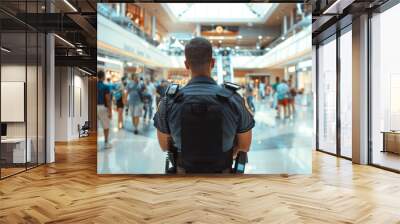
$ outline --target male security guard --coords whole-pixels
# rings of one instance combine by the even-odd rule
[[[176,148],[178,153],[177,159],[178,173],[208,173],[229,172],[232,167],[232,161],[239,151],[248,152],[252,137],[252,129],[255,124],[253,117],[245,106],[243,98],[237,92],[233,85],[223,87],[219,85],[210,77],[215,61],[212,57],[212,46],[207,39],[196,37],[185,46],[185,66],[191,73],[192,78],[185,87],[178,89],[178,85],[171,85],[167,92],[165,97],[161,100],[154,118],[154,124],[157,129],[158,140],[162,150],[166,151]]]

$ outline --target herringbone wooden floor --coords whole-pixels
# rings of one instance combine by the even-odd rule
[[[57,145],[57,163],[40,167],[7,179],[0,182],[0,223],[211,223],[381,223],[400,223],[400,175],[367,166],[352,165],[349,161],[340,159],[320,153],[314,152],[313,175],[276,176],[206,177],[115,176],[97,176],[96,171],[96,140],[92,137],[74,143]]]

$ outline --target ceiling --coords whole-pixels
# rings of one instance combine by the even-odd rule
[[[255,48],[257,44],[262,46],[266,46],[280,36],[282,31],[282,25],[284,16],[290,17],[289,16],[296,8],[296,4],[274,3],[250,3],[232,4],[234,5],[241,6],[243,10],[247,10],[251,7],[255,7],[264,8],[264,14],[262,14],[261,19],[233,19],[227,20],[235,15],[230,14],[226,17],[221,19],[213,18],[216,21],[212,21],[211,17],[216,17],[216,13],[222,10],[223,4],[209,3],[211,4],[197,3],[184,3],[186,4],[176,3],[188,8],[190,7],[195,8],[196,4],[206,8],[206,6],[204,5],[215,6],[215,11],[210,14],[211,18],[206,18],[201,21],[179,21],[168,9],[169,4],[149,3],[133,3],[145,9],[145,12],[156,16],[158,28],[171,35],[176,36],[179,40],[181,36],[183,43],[192,37],[195,32],[197,24],[202,25],[214,25],[215,27],[219,25],[228,26],[237,26],[239,30],[238,34],[234,36],[224,36],[223,39],[214,37],[210,38],[213,42],[214,45],[230,46],[231,47],[238,46],[248,48]],[[241,9],[236,8],[231,10],[231,13]],[[262,39],[258,39],[260,35]],[[218,43],[221,39],[222,43]]]
[[[28,31],[27,38],[28,44],[27,51],[29,56],[31,51],[35,51],[36,47],[28,42],[37,35],[47,32],[56,34],[55,41],[55,46],[56,66],[75,66],[83,68],[95,75],[96,67],[96,28],[97,24],[96,13],[96,0],[57,0],[47,1],[51,5],[46,5],[44,0],[27,1],[9,0],[0,0],[0,22],[2,25],[3,38],[6,38],[2,44],[12,50],[8,54],[10,57],[25,54],[25,30]],[[31,36],[29,32],[33,32]]]
[[[264,23],[268,18],[270,14],[276,8],[277,4],[273,3],[213,3],[209,4],[205,3],[165,3],[161,4],[173,20],[177,22],[211,23],[229,23],[234,22],[245,23],[249,22],[258,23]]]

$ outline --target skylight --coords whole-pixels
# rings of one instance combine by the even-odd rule
[[[250,22],[260,23],[265,21],[275,8],[276,8],[277,4],[271,3],[166,3],[162,5],[167,9],[167,11],[173,18],[179,22],[241,22],[245,23]]]

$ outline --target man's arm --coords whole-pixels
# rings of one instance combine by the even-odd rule
[[[242,133],[240,133],[236,134],[236,144],[234,148],[234,156],[236,156],[239,151],[246,152],[248,152],[249,151],[252,140],[252,130],[249,130],[249,131]]]
[[[161,99],[161,101],[158,106],[158,109],[153,119],[154,121],[154,125],[157,129],[157,137],[159,142],[160,148],[161,146],[162,151],[167,151],[171,145],[171,140],[170,131],[168,127],[168,122],[166,114],[166,101],[167,99],[165,97]]]
[[[171,138],[169,134],[166,134],[158,130],[157,131],[157,135],[159,144],[163,152],[168,151],[168,148],[169,150],[171,140],[169,139]]]
[[[246,107],[245,100],[241,97],[239,95],[235,95],[234,98],[233,98],[238,110],[237,110],[239,117],[238,127],[237,128],[235,137],[236,137],[235,141],[234,152],[234,157],[236,157],[236,154],[240,151],[244,152],[248,152],[250,149],[250,147],[252,139],[252,128],[254,127],[255,123],[253,116],[250,112],[248,108]]]

